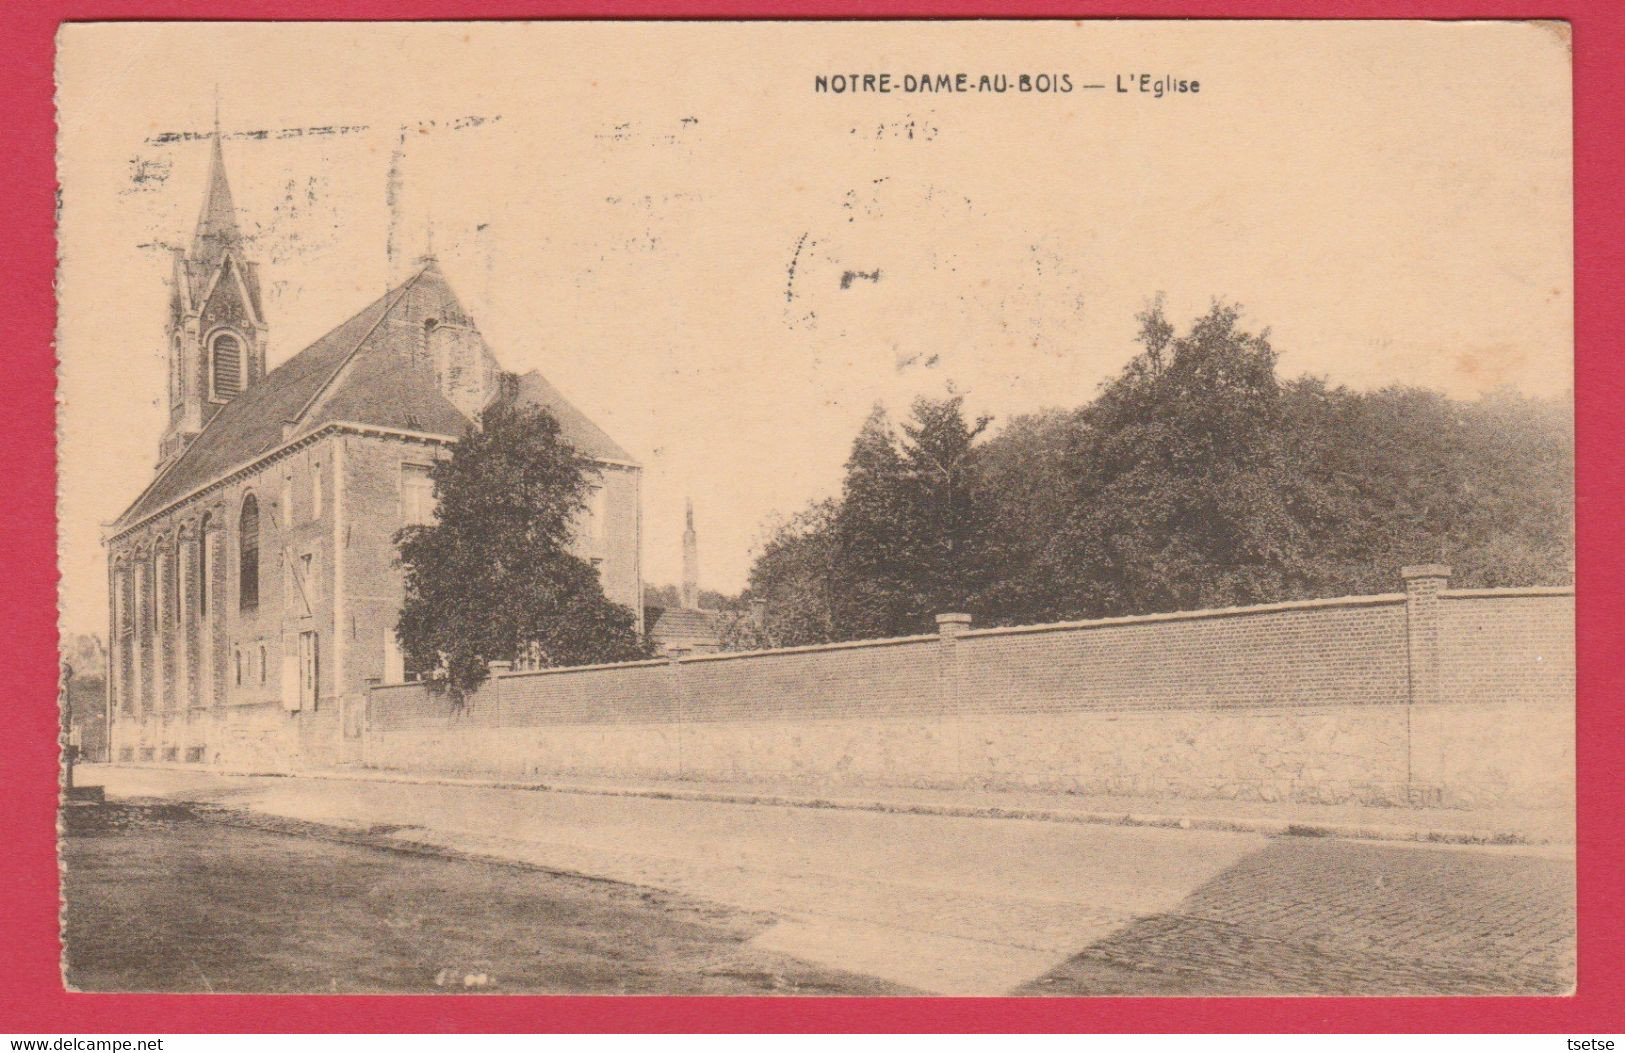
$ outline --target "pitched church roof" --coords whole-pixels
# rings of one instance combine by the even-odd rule
[[[631,455],[571,403],[538,372],[532,371],[518,378],[518,400],[548,410],[559,422],[563,436],[585,455],[594,459],[634,463]]]
[[[217,411],[183,453],[167,466],[114,524],[114,531],[137,523],[205,485],[296,439],[337,421],[459,438],[471,421],[443,394],[430,369],[422,366],[423,319],[464,313],[436,263],[431,261],[410,278],[261,378]],[[535,372],[520,379],[519,397],[546,407],[559,419],[563,436],[590,457],[630,461],[630,456]]]

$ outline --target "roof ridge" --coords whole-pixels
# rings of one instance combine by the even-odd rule
[[[315,405],[326,395],[372,335],[401,302],[410,290],[429,269],[425,266],[419,270],[396,290],[394,298],[379,314],[372,324],[358,339],[355,344],[336,365],[328,377],[287,423],[296,425],[302,422]]]

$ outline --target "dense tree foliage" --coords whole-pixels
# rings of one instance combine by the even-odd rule
[[[645,607],[669,608],[680,608],[682,604],[681,590],[679,586],[671,584],[655,585],[645,583],[643,590],[643,599]],[[698,595],[698,605],[700,609],[711,611],[724,611],[736,609],[741,601],[737,595],[729,595],[716,590],[701,588]]]
[[[594,468],[560,434],[558,422],[543,409],[506,400],[496,403],[431,472],[437,504],[433,525],[406,527],[396,536],[407,592],[396,633],[408,661],[416,668],[434,670],[459,695],[475,689],[486,678],[488,661],[513,659],[529,647],[546,667],[644,658],[648,652],[637,631],[634,611],[605,598],[596,568],[570,551],[573,527],[592,485]]]
[[[792,517],[771,525],[753,564],[744,598],[757,606],[752,618],[735,620],[724,633],[723,644],[728,649],[741,650],[813,644],[835,640],[836,528],[837,501],[826,500],[813,503]]]
[[[1055,613],[1120,614],[1255,602],[1298,592],[1304,530],[1296,512],[1304,483],[1289,455],[1274,353],[1267,335],[1241,331],[1235,308],[1218,303],[1183,336],[1175,336],[1158,303],[1140,317],[1142,350],[1085,411],[1082,430],[1066,456],[1071,504],[1041,563]]]
[[[977,499],[976,440],[986,427],[987,420],[966,424],[959,394],[937,400],[917,399],[899,434],[891,427],[883,409],[876,407],[861,429],[848,460],[842,498],[833,514],[833,573],[831,621],[837,638],[863,638],[926,631],[939,611],[963,608],[988,579],[985,504]]]
[[[752,568],[748,596],[765,602],[762,630],[745,643],[783,645],[930,631],[935,613],[968,609],[980,624],[1015,624],[1393,590],[1403,564],[1443,560],[1461,586],[1552,584],[1572,581],[1572,421],[1567,402],[1499,393],[1468,403],[1415,387],[1356,392],[1310,376],[1282,383],[1268,332],[1246,330],[1236,307],[1217,302],[1181,335],[1167,320],[1159,299],[1140,316],[1139,351],[1088,405],[1016,418],[985,439],[986,420],[965,421],[961,396],[918,401],[898,434],[878,407],[854,441],[841,495],[775,527]]]

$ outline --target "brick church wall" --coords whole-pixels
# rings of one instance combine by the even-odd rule
[[[117,547],[111,587],[124,589],[127,636],[114,631],[114,758],[132,762],[206,763],[234,770],[291,771],[360,761],[367,682],[384,677],[389,642],[403,597],[394,536],[404,524],[400,480],[403,464],[428,465],[448,451],[446,443],[393,435],[338,432],[320,436],[173,510]],[[641,594],[638,563],[638,470],[605,466],[605,527],[582,554],[597,559],[611,597],[636,606]],[[301,632],[316,632],[320,657],[317,700],[290,712],[284,705],[284,656],[297,654]],[[179,533],[178,558],[185,568],[187,618],[178,626],[155,609],[154,542],[174,559]],[[260,511],[258,603],[242,603],[240,514],[251,493]],[[292,585],[289,563],[312,556],[311,611]],[[205,513],[210,517],[206,583],[200,579],[196,531]],[[204,587],[208,589],[207,624],[199,611]],[[194,707],[207,712],[183,719],[175,714]]]

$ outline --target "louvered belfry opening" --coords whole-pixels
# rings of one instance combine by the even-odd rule
[[[221,332],[214,337],[211,344],[212,389],[214,397],[223,399],[234,397],[242,391],[243,367],[243,343],[235,333]]]

